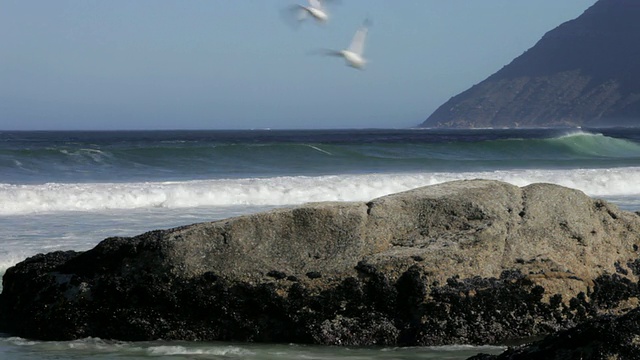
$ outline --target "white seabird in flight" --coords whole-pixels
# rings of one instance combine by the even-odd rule
[[[328,51],[327,54],[329,55],[342,57],[346,60],[347,65],[359,69],[363,69],[367,61],[363,56],[365,42],[370,22],[367,19],[356,32],[348,48],[340,51]]]
[[[323,5],[321,0],[308,0],[309,6],[299,5],[295,5],[294,9],[297,9],[298,13],[298,20],[301,21],[305,20],[309,15],[318,22],[321,23],[325,23],[329,18],[329,14],[325,9]]]

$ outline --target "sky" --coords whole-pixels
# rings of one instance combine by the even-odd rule
[[[444,102],[494,73],[535,44],[549,30],[580,15],[597,0],[340,0],[326,5],[330,17],[326,25],[309,22],[296,23],[288,9],[307,0],[0,0],[0,130],[101,130],[407,128],[418,126]],[[363,55],[369,60],[363,71],[348,67],[342,59],[320,55],[322,49],[344,50],[365,18],[371,22]]]

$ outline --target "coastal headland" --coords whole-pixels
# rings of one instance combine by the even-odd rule
[[[614,321],[637,312],[640,269],[640,216],[570,188],[541,183],[520,187],[498,181],[477,179],[448,182],[381,197],[367,202],[337,202],[315,203],[176,228],[149,232],[133,237],[112,237],[85,252],[68,251],[34,255],[6,271],[0,301],[0,331],[26,338],[64,340],[91,337],[132,341],[162,339],[308,343],[334,345],[387,345],[500,344],[511,341],[544,336],[598,321]]]
[[[636,0],[598,0],[580,16],[564,23],[548,32],[531,48],[481,82],[454,96],[433,112],[419,127],[438,128],[480,128],[585,127],[638,126],[640,117],[640,67],[637,60],[640,53],[637,45],[640,41],[640,3]]]

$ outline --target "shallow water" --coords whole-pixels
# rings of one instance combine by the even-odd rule
[[[91,359],[103,359],[107,360],[127,358],[132,360],[147,359],[221,359],[266,360],[307,359],[330,360],[348,359],[355,360],[375,359],[386,360],[449,359],[465,359],[479,353],[497,354],[504,351],[505,347],[485,346],[480,347],[466,346],[419,347],[373,347],[359,348],[286,344],[251,344],[229,343],[159,342],[117,342],[91,338],[67,342],[41,342],[15,338],[0,338],[0,358],[13,360],[50,359],[72,359],[76,360]]]

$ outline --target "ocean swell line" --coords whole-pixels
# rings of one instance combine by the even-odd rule
[[[421,173],[350,175],[305,177],[307,176],[172,182],[111,183],[87,183],[71,184],[51,183],[39,185],[22,185],[0,184],[0,215],[14,215],[66,211],[98,211],[115,209],[158,208],[182,208],[208,206],[255,205],[291,205],[316,201],[365,201],[377,197],[414,188],[453,180],[479,178],[502,180],[520,186],[536,182],[548,182],[579,189],[592,196],[620,196],[640,194],[640,167],[628,168],[561,170],[519,170],[455,173]]]

